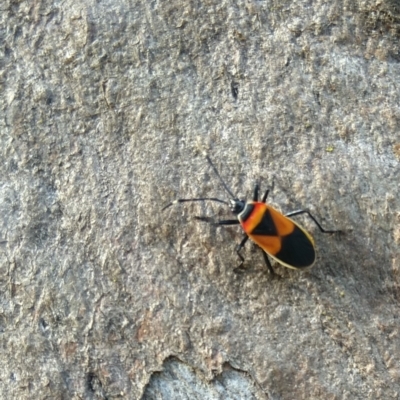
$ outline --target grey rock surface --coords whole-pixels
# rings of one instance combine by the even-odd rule
[[[398,1],[202,1],[25,1],[3,0],[0,5],[0,382],[0,399],[183,399],[187,398],[324,399],[398,399],[400,395],[400,187],[400,9]],[[228,197],[202,154],[208,153],[235,194],[249,198],[255,181],[261,182],[262,191],[271,186],[270,203],[283,212],[308,207],[327,229],[344,229],[342,235],[324,235],[306,218],[297,218],[314,236],[319,256],[314,268],[301,272],[274,265],[278,278],[269,276],[260,252],[249,243],[244,251],[246,271],[236,272],[238,260],[234,250],[242,235],[239,228],[216,229],[193,219],[197,214],[224,219],[230,210],[216,203],[178,205],[161,213],[162,207],[177,197]]]

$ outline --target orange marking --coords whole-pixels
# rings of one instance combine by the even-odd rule
[[[271,207],[267,206],[269,210],[273,220],[279,236],[285,236],[290,234],[294,231],[295,227],[295,224],[290,219],[286,217],[282,214]]]
[[[294,222],[267,204],[259,202],[255,202],[253,211],[247,220],[241,224],[244,230],[254,242],[270,255],[275,255],[281,250],[282,244],[281,237],[289,235],[294,231],[296,225]],[[269,211],[277,232],[277,236],[262,235],[258,234],[254,235],[250,233],[259,225],[267,211]],[[310,235],[306,234],[307,238]]]
[[[276,236],[254,235],[249,234],[250,239],[252,240],[266,252],[269,254],[273,255],[278,253],[281,249],[281,241],[280,237]]]

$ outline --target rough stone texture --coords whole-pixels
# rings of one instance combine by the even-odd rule
[[[255,387],[253,380],[246,374],[240,371],[233,369],[228,365],[223,365],[223,372],[218,373],[213,380],[206,382],[205,377],[197,373],[186,365],[174,359],[168,360],[164,363],[164,368],[162,372],[153,374],[150,382],[141,400],[166,399],[175,399],[190,400],[194,399],[211,400],[238,400],[245,399],[249,400],[264,399],[265,397],[263,392],[260,387]]]
[[[255,399],[398,399],[400,395],[400,202],[399,198],[400,118],[400,8],[397,0],[237,1],[212,0],[204,1],[24,1],[2,0],[0,7],[0,356],[0,399],[108,399],[171,398],[170,376],[175,373],[176,399],[216,392],[217,379],[231,381],[226,387],[252,391]],[[245,252],[247,272],[237,273],[234,246],[241,238],[240,228],[218,230],[193,220],[193,215],[225,216],[230,212],[217,204],[181,204],[162,213],[161,207],[176,197],[211,196],[227,197],[202,154],[207,151],[232,189],[240,196],[249,196],[256,179],[265,188],[274,184],[269,201],[284,212],[308,206],[325,227],[348,229],[344,235],[323,235],[305,218],[298,218],[314,235],[319,253],[316,267],[302,273],[277,266],[278,279],[268,276],[260,252],[249,244]],[[230,366],[236,371],[227,378],[223,371]],[[181,360],[171,365],[171,355]]]

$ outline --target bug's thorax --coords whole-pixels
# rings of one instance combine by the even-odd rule
[[[238,214],[238,218],[242,225],[246,223],[248,224],[255,225],[259,223],[267,208],[267,206],[265,203],[252,201],[249,201],[244,204],[243,210]]]

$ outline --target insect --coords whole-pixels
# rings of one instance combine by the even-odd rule
[[[229,205],[231,212],[238,218],[215,221],[211,218],[206,216],[195,216],[196,219],[216,226],[241,225],[245,235],[240,243],[236,247],[236,252],[240,260],[239,268],[243,266],[244,260],[241,251],[249,238],[261,248],[265,262],[271,274],[274,274],[269,257],[286,267],[294,269],[302,269],[310,267],[315,263],[316,256],[314,238],[301,226],[290,218],[302,214],[307,214],[314,222],[322,233],[328,233],[341,232],[337,230],[325,230],[311,213],[307,210],[297,210],[284,215],[266,203],[269,192],[267,189],[259,202],[259,185],[255,184],[252,200],[248,201],[239,198],[233,194],[220,175],[210,158],[206,154],[206,159],[221,182],[225,190],[231,197],[230,202],[212,197],[181,199],[175,200],[165,206],[162,211],[177,203],[211,201],[218,202]]]

